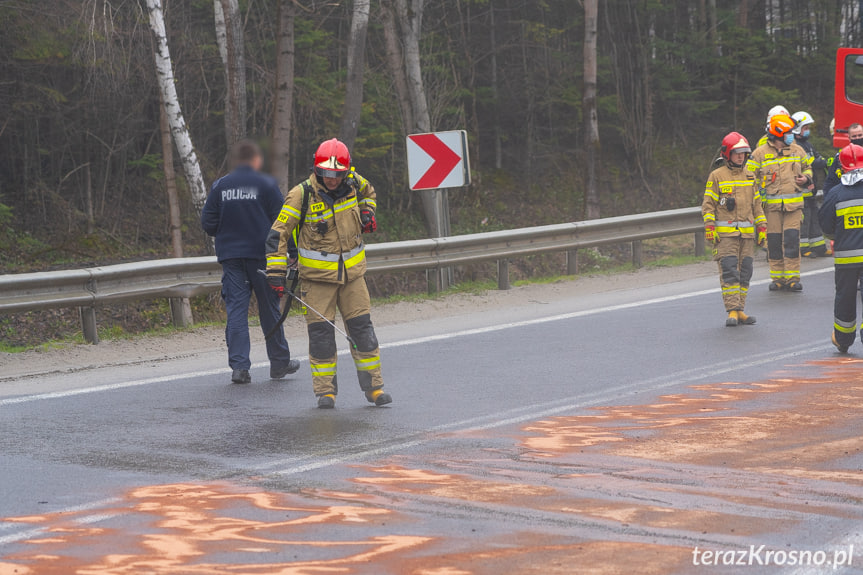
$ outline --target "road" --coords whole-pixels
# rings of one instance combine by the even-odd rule
[[[450,575],[521,573],[863,573],[863,354],[837,355],[828,341],[832,322],[832,275],[829,261],[807,262],[804,294],[769,294],[764,279],[753,286],[748,309],[759,325],[725,329],[715,276],[647,286],[635,280],[630,288],[546,302],[529,300],[502,313],[472,313],[380,328],[387,385],[396,400],[389,409],[368,407],[356,386],[344,348],[340,366],[341,391],[336,411],[315,410],[307,368],[285,382],[266,381],[266,366],[255,364],[251,386],[231,386],[224,369],[196,358],[0,381],[0,574],[156,574],[381,574]]]

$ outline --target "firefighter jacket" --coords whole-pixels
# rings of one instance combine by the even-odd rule
[[[841,165],[839,161],[839,153],[836,153],[835,155],[827,160],[825,170],[827,175],[823,187],[823,194],[826,196],[833,188],[841,183],[841,177],[843,173]]]
[[[335,283],[342,283],[363,276],[366,270],[365,246],[362,239],[361,210],[376,211],[376,194],[371,184],[352,169],[340,188],[334,192],[327,191],[312,174],[306,181],[290,190],[267,239],[267,273],[287,271],[288,240],[295,231],[300,221],[304,193],[308,192],[309,198],[303,226],[295,234],[298,251],[299,276],[304,280]]]
[[[804,197],[813,197],[819,189],[818,184],[821,175],[827,166],[827,160],[820,155],[809,139],[800,138],[796,138],[796,143],[807,153],[806,165],[810,167],[813,173],[812,177],[814,189],[806,189],[804,192]]]
[[[755,149],[746,164],[746,170],[754,176],[764,202],[766,211],[794,211],[802,209],[804,205],[804,193],[806,189],[797,185],[795,181],[795,176],[804,175],[812,179],[812,169],[806,164],[807,154],[799,145],[793,144],[780,148],[775,147],[772,141]]]
[[[721,236],[736,236],[748,238],[755,237],[756,226],[766,226],[766,219],[763,211],[762,200],[753,176],[742,167],[734,168],[726,164],[714,170],[707,179],[702,205],[702,212],[705,226],[715,226],[715,231]]]
[[[824,233],[834,237],[834,264],[838,267],[863,267],[863,175],[853,172],[843,176],[843,183],[833,189],[829,194],[825,194],[824,202],[819,212],[819,222]],[[844,183],[845,179],[850,177],[855,183],[848,185]]]

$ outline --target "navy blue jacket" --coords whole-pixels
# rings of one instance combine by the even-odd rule
[[[213,183],[201,215],[202,228],[209,235],[215,237],[215,247],[218,261],[239,258],[264,260],[266,256],[265,241],[273,223],[281,210],[284,199],[274,178],[258,172],[247,166],[242,166]]]
[[[863,267],[863,180],[853,185],[840,184],[825,194],[823,204],[819,212],[819,221],[824,233],[834,237],[834,264],[839,267]]]

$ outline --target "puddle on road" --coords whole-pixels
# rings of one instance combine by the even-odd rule
[[[292,495],[245,490],[227,484],[171,485],[135,489],[112,508],[86,512],[4,519],[43,531],[0,561],[0,575],[109,574],[334,574],[477,575],[578,573],[592,575],[639,572],[647,575],[690,572],[692,546],[699,542],[732,549],[763,541],[825,543],[806,539],[806,533],[819,533],[823,522],[858,524],[863,518],[863,441],[858,437],[863,421],[863,360],[845,358],[811,363],[796,371],[806,376],[777,378],[753,383],[731,382],[690,386],[684,393],[664,395],[649,405],[599,407],[579,416],[552,417],[524,425],[509,447],[501,447],[499,432],[488,432],[495,448],[483,448],[482,433],[454,434],[441,441],[443,447],[354,467],[351,482],[339,491],[313,491]],[[121,514],[110,520],[86,523],[93,514]]]

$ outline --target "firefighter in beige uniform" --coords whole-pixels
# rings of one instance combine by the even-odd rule
[[[766,239],[766,221],[759,192],[752,175],[747,173],[744,168],[747,157],[751,151],[748,141],[739,133],[731,132],[722,140],[721,153],[726,164],[714,170],[707,179],[702,206],[706,240],[714,245],[715,258],[718,262],[723,299],[727,315],[726,326],[749,325],[756,323],[755,317],[745,315],[744,308],[753,271],[753,256],[756,239],[761,245]]]
[[[284,293],[286,269],[295,262],[288,262],[288,240],[302,219],[304,225],[296,233],[299,272],[302,284],[302,300],[333,322],[338,308],[352,342],[351,351],[361,387],[368,401],[379,406],[392,402],[390,395],[384,392],[379,347],[370,316],[370,298],[364,276],[366,269],[365,248],[361,234],[376,231],[375,208],[375,191],[369,182],[352,169],[349,151],[343,142],[333,139],[322,143],[315,154],[313,174],[304,182],[290,191],[267,241],[267,275],[273,290]],[[309,310],[307,316],[310,361],[314,389],[320,408],[334,408],[337,391],[337,352],[334,327]],[[303,205],[308,209],[303,217]]]
[[[771,118],[768,130],[768,142],[758,147],[751,155],[746,165],[748,172],[754,175],[764,201],[767,220],[767,247],[771,278],[770,291],[782,290],[801,291],[800,274],[800,231],[804,202],[804,193],[812,181],[812,169],[806,164],[808,154],[795,143],[792,131],[795,125],[790,116],[780,114]]]

